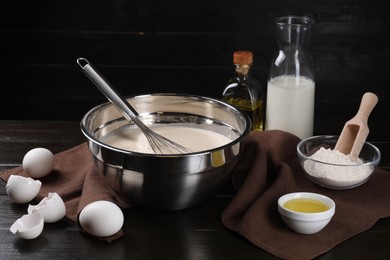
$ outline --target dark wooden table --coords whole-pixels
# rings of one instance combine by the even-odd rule
[[[77,225],[65,219],[57,223],[51,224],[46,224],[42,234],[34,240],[23,240],[12,234],[9,229],[13,222],[22,215],[26,213],[27,205],[12,204],[6,194],[4,182],[0,181],[0,259],[56,259],[60,258],[75,259],[101,258],[108,259],[230,259],[274,259],[275,257],[256,247],[241,237],[227,230],[220,221],[220,215],[235,193],[229,186],[206,202],[196,207],[186,210],[175,212],[154,211],[137,208],[124,210],[125,218],[124,230],[125,235],[113,243],[109,244],[89,238],[80,233]],[[72,147],[85,141],[80,131],[78,122],[28,121],[0,121],[0,171],[20,165],[24,155],[29,150],[36,147],[45,147],[56,153]],[[320,257],[320,259],[390,259],[390,219],[382,219],[369,230],[358,235],[346,241]],[[390,169],[390,140],[383,138],[384,134],[378,134],[371,138],[372,142],[380,148],[383,154],[380,166],[386,169]],[[330,125],[326,122],[322,122],[324,131]],[[379,124],[376,130],[385,126]]]

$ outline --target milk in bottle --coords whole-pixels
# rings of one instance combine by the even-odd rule
[[[280,76],[271,79],[268,81],[267,104],[266,116],[267,120],[266,127],[267,130],[274,129],[281,129],[294,134],[301,138],[305,138],[311,136],[313,132],[314,104],[315,84],[312,80],[304,77],[286,76]]]

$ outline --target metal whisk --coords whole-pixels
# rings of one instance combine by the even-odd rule
[[[155,153],[164,154],[187,153],[191,152],[189,149],[166,138],[155,132],[148,127],[138,118],[138,114],[134,108],[128,103],[126,99],[121,96],[118,92],[103,79],[85,58],[78,58],[77,62],[84,72],[88,77],[98,88],[106,97],[121,113],[129,122],[134,122],[139,128],[143,133],[147,139],[151,147]]]

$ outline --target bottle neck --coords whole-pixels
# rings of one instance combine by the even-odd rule
[[[239,64],[235,64],[235,68],[236,76],[241,77],[245,77],[250,74],[249,73],[251,66],[250,64],[242,64],[244,65]]]
[[[278,39],[279,48],[282,49],[286,48],[286,47],[298,49],[309,49],[309,43],[311,26],[313,22],[309,17],[305,17],[285,16],[286,17],[281,17],[275,20],[276,25],[277,41]]]

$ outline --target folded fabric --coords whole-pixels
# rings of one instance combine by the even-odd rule
[[[103,200],[107,200],[112,202],[123,208],[128,208],[130,204],[106,185],[102,176],[98,173],[93,161],[92,155],[89,151],[86,142],[73,148],[54,155],[55,161],[53,171],[45,177],[40,179],[42,186],[35,200],[39,201],[48,195],[49,192],[57,192],[63,200],[66,207],[66,218],[76,223],[79,214],[83,208],[94,201]],[[0,178],[6,181],[12,175],[28,176],[21,166],[0,172]],[[110,242],[123,235],[123,231],[121,229],[119,232],[110,237],[98,238],[105,241]]]
[[[273,130],[275,131],[252,132],[244,142],[245,148],[232,177],[233,186],[238,190],[234,197],[222,214],[221,218],[224,225],[228,228],[238,233],[257,246],[279,257],[287,259],[311,259],[324,253],[351,237],[370,228],[381,218],[390,217],[390,173],[381,169],[377,169],[370,180],[361,186],[348,190],[332,190],[321,187],[313,183],[305,176],[297,157],[296,146],[301,139],[284,131]],[[277,201],[279,197],[287,193],[301,191],[320,193],[330,197],[336,202],[336,212],[330,223],[321,232],[311,235],[302,235],[294,232],[285,225],[277,211]]]

